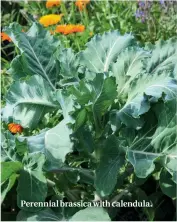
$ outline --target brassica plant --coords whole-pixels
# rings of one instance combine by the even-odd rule
[[[60,42],[38,24],[34,23],[27,33],[21,32],[21,27],[16,23],[12,23],[5,31],[19,50],[19,54],[14,58],[8,71],[12,76],[14,80],[6,96],[6,105],[2,111],[2,118],[6,125],[13,122],[21,125],[28,133],[12,135],[8,130],[4,130],[2,134],[2,199],[4,199],[11,188],[17,183],[17,205],[21,210],[18,215],[17,220],[70,220],[111,220],[110,209],[96,208],[76,208],[72,209],[62,208],[41,208],[22,206],[20,202],[42,202],[51,200],[76,201],[91,201],[95,199],[112,201],[120,199],[128,192],[141,193],[139,186],[152,176],[156,178],[162,192],[171,198],[176,200],[177,166],[176,106],[177,90],[177,38],[172,38],[166,41],[159,40],[155,45],[148,44],[142,49],[131,34],[120,35],[118,31],[107,32],[102,35],[96,35],[86,45],[85,50],[76,54],[69,48],[63,48]],[[51,129],[43,123],[43,129],[39,131],[39,125],[48,114],[56,115],[57,121]],[[151,220],[153,220],[153,214],[146,213]]]

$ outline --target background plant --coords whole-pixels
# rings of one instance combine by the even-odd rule
[[[31,24],[33,14],[33,19],[39,20],[41,16],[52,14],[63,14],[62,20],[57,24],[82,24],[86,27],[83,33],[72,34],[64,36],[60,34],[59,37],[65,47],[71,47],[77,51],[83,48],[85,44],[92,35],[98,33],[102,33],[106,31],[118,29],[123,34],[127,32],[131,32],[143,43],[148,41],[153,42],[157,41],[159,38],[166,39],[175,35],[177,30],[176,23],[176,15],[177,5],[175,1],[156,1],[158,2],[144,1],[125,2],[123,1],[94,1],[88,2],[86,6],[81,10],[76,6],[76,2],[71,1],[59,1],[59,4],[48,8],[45,1],[30,1],[28,2],[18,2],[19,6],[15,3],[10,3],[14,7],[20,7],[20,13],[18,13],[18,17],[14,16],[17,12],[12,10],[11,15],[11,21],[19,21],[23,25]],[[3,25],[5,25],[7,20],[6,19],[7,15],[3,5]],[[48,29],[55,30],[52,26]],[[26,19],[27,24],[23,23]]]

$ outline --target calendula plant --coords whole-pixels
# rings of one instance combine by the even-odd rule
[[[2,199],[4,200],[7,194],[13,186],[17,186],[17,205],[21,209],[16,220],[33,220],[37,221],[50,220],[107,220],[113,220],[119,209],[103,208],[43,208],[22,206],[22,201],[31,202],[40,202],[61,200],[65,202],[87,201],[106,200],[110,202],[118,201],[123,198],[130,201],[137,199],[150,201],[155,205],[150,208],[143,208],[143,213],[148,221],[156,219],[156,207],[158,203],[158,197],[154,198],[144,192],[143,187],[150,179],[155,181],[155,193],[160,193],[162,198],[168,197],[172,200],[176,200],[177,151],[176,118],[177,76],[177,38],[172,38],[166,41],[159,40],[155,45],[147,45],[142,49],[132,34],[121,35],[117,30],[95,35],[86,45],[86,49],[74,55],[71,48],[63,48],[59,40],[43,28],[40,24],[34,23],[27,33],[21,32],[21,28],[16,22],[4,29],[21,53],[12,60],[8,74],[13,77],[13,82],[6,96],[6,105],[2,112],[4,127],[2,138]],[[37,133],[28,134],[34,131],[51,112],[57,119],[53,127],[49,128],[43,122],[43,129]],[[11,134],[10,129],[16,125],[12,125],[7,131],[7,124],[15,123],[23,127],[17,132],[25,131],[21,134]]]

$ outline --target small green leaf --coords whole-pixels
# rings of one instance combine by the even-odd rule
[[[58,90],[57,93],[57,99],[61,107],[63,116],[66,122],[72,122],[72,119],[70,115],[70,112],[72,112],[74,108],[73,109],[74,103],[72,96],[73,95],[69,95],[69,93],[65,90]]]
[[[18,55],[12,60],[10,68],[7,72],[9,74],[13,77],[14,80],[19,80],[20,78],[27,77],[29,75],[30,77],[30,71],[29,71],[27,66],[24,64],[26,63],[25,59],[26,59],[23,53],[21,54],[23,55]]]
[[[86,119],[87,113],[86,109],[82,109],[78,114],[76,118],[75,124],[74,128],[76,132],[84,123]]]
[[[23,167],[22,163],[18,162],[1,162],[1,167],[2,171],[1,178],[1,182],[3,182],[8,179],[9,179],[9,177],[15,173],[19,172]]]
[[[60,61],[60,73],[64,79],[69,79],[74,78],[76,82],[78,79],[78,71],[79,63],[78,59],[74,53],[73,52],[71,48],[66,48],[68,49],[63,49],[58,56],[58,60]]]
[[[23,140],[25,141],[19,142],[18,138],[16,141],[16,152],[17,152],[19,156],[23,156],[28,150],[27,141]]]
[[[167,170],[163,169],[161,172],[160,177],[160,187],[163,193],[173,199],[176,199],[177,198],[176,185],[172,179],[172,178],[170,174]]]

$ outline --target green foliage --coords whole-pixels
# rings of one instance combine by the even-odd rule
[[[20,26],[15,23],[10,25],[6,30],[19,49],[20,53],[11,64],[10,73],[15,80],[6,95],[6,106],[1,112],[6,125],[12,121],[22,125],[25,129],[23,135],[13,135],[5,129],[2,142],[4,176],[4,186],[2,192],[4,200],[17,179],[17,206],[22,209],[18,215],[18,220],[44,220],[49,217],[53,220],[83,220],[107,220],[114,219],[110,212],[100,208],[88,208],[84,209],[78,208],[67,216],[65,211],[38,208],[21,206],[21,201],[42,202],[51,200],[57,196],[66,202],[87,201],[93,201],[98,194],[100,199],[109,201],[119,200],[124,196],[133,200],[133,194],[138,199],[152,200],[143,189],[149,177],[154,179],[158,190],[171,198],[176,199],[175,191],[177,170],[176,165],[177,156],[176,143],[176,97],[177,93],[176,64],[177,55],[176,54],[177,42],[175,38],[165,41],[158,41],[155,46],[140,48],[131,34],[122,35],[117,31],[111,31],[102,35],[97,35],[86,45],[86,49],[75,55],[70,49],[64,49],[60,42],[35,22],[27,33],[22,33]],[[43,124],[43,129],[35,135],[27,128],[36,129],[46,115],[56,110],[61,113],[58,117],[58,122],[49,129],[47,125]],[[153,209],[143,211],[147,218],[156,220],[156,209],[154,205]],[[19,76],[17,74],[19,68],[18,64],[21,64]],[[71,59],[72,63],[68,64],[67,59]],[[64,57],[59,57],[63,51]],[[136,191],[141,188],[141,193]]]
[[[125,163],[125,157],[121,145],[120,146],[118,145],[122,143],[113,135],[109,137],[108,137],[106,141],[104,146],[101,151],[101,155],[100,162],[96,170],[95,175],[95,186],[98,192],[101,196],[106,196],[110,195],[114,188],[117,182],[117,174],[124,165]]]
[[[5,111],[6,109],[10,111],[11,111],[11,115],[7,110],[7,113],[3,112],[5,113],[4,118],[10,121],[10,119],[17,123],[18,121],[24,127],[35,128],[42,117],[43,118],[44,114],[48,112],[50,110],[58,108],[58,105],[54,100],[50,85],[47,83],[45,79],[38,75],[35,75],[24,81],[16,81],[11,87],[9,92],[7,93],[6,98],[6,102],[7,106],[5,107]],[[8,116],[5,115],[7,114]]]
[[[108,215],[104,210],[103,208],[87,208],[85,209],[80,211],[75,214],[70,220],[71,221],[98,221],[98,220],[105,221],[110,221],[110,219]]]

